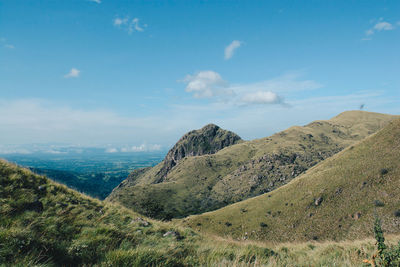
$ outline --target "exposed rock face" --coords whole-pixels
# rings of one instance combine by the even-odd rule
[[[208,154],[213,154],[226,147],[237,143],[243,140],[238,135],[230,131],[224,130],[213,124],[209,124],[198,130],[194,130],[187,133],[176,143],[172,149],[170,149],[163,162],[164,164],[160,171],[157,174],[158,178],[156,182],[158,183],[164,181],[169,171],[182,159],[189,156],[198,156]]]
[[[287,183],[313,166],[322,161],[341,151],[343,148],[330,148],[325,150],[321,149],[317,150],[308,149],[307,153],[298,153],[288,152],[266,154],[262,156],[251,160],[223,178],[213,186],[213,191],[210,197],[212,201],[222,200],[231,203],[237,202],[253,196],[272,191]],[[207,205],[210,206],[209,202]]]

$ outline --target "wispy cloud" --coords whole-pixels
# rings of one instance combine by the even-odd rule
[[[396,28],[393,24],[382,20],[384,19],[380,18],[379,21],[374,24],[374,26],[367,30],[365,32],[366,37],[361,40],[370,40],[372,39],[371,36],[378,32],[386,31],[390,31],[395,29]],[[400,25],[398,21],[397,25]]]
[[[115,18],[113,22],[113,25],[119,27],[119,26],[127,24],[128,20],[128,18]]]
[[[65,73],[64,78],[76,78],[80,76],[80,70],[76,69],[77,68],[73,68],[69,71],[70,72],[66,74]]]
[[[384,21],[382,21],[377,23],[372,27],[372,28],[366,31],[366,34],[367,36],[372,35],[376,32],[385,31],[394,30],[395,28],[392,24]]]
[[[142,152],[153,151],[157,151],[161,150],[162,146],[158,144],[148,144],[144,143],[139,146],[124,147],[119,150],[122,152]]]
[[[116,28],[117,27],[125,30],[129,33],[127,34],[131,34],[136,31],[137,32],[142,32],[145,30],[143,29],[147,27],[147,24],[143,24],[143,25],[140,24],[140,20],[139,18],[135,18],[131,19],[129,17],[125,17],[121,18],[122,17],[118,17],[113,20],[113,24]]]
[[[98,3],[96,4],[101,4],[101,0],[88,0],[88,1]]]
[[[0,37],[0,44],[5,48],[9,49],[13,49],[16,47],[12,44],[8,43],[6,38],[2,37],[1,39]]]
[[[269,91],[256,91],[258,92],[247,93],[242,96],[240,100],[242,103],[247,104],[279,104],[284,103],[283,98],[277,94],[273,92]]]
[[[238,41],[239,40],[234,40],[225,48],[224,55],[225,60],[227,60],[231,59],[237,49],[241,46],[242,42]]]
[[[114,147],[110,147],[105,150],[107,154],[108,153],[122,153],[141,152],[145,152],[160,151],[162,148],[162,146],[158,144],[152,144],[142,143],[142,144],[138,146],[133,145],[133,146]]]
[[[313,80],[309,80],[303,78],[305,74],[303,71],[291,71],[277,77],[258,82],[249,83],[245,84],[237,84],[231,86],[232,90],[239,92],[252,92],[260,90],[277,92],[281,94],[284,93],[293,92],[306,91],[318,89],[323,87],[323,85]]]
[[[132,33],[133,29],[140,32],[144,31],[143,27],[140,26],[139,23],[140,20],[138,18],[134,18],[131,23],[130,28],[131,26],[130,30]]]

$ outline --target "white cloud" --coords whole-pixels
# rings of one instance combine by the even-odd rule
[[[229,84],[225,81],[224,81],[219,73],[209,70],[205,71],[201,71],[193,75],[187,75],[183,80],[183,82],[187,83],[185,90],[193,94],[195,98],[209,98],[222,95],[228,95],[232,94],[232,91],[226,89]]]
[[[225,60],[229,60],[233,56],[235,51],[240,47],[242,43],[240,41],[236,40],[232,41],[225,49],[224,54]]]
[[[90,2],[94,2],[98,4],[101,4],[101,0],[89,0]]]
[[[365,32],[366,36],[370,36],[376,33],[377,32],[383,31],[387,31],[394,30],[395,28],[395,26],[390,23],[385,21],[380,21],[383,19],[379,19],[381,20],[375,24],[371,29],[369,29]],[[370,40],[366,38],[365,38],[363,39]]]
[[[118,151],[118,149],[116,148],[107,148],[106,151],[106,153],[117,153]]]
[[[127,24],[128,20],[128,18],[115,18],[113,22],[113,25],[116,26],[120,26],[124,24]]]
[[[68,72],[65,76],[64,74],[64,78],[76,78],[80,76],[80,70],[76,69],[77,68],[72,68],[69,73]]]
[[[140,19],[138,18],[133,18],[131,21],[129,17],[122,18],[118,17],[114,19],[113,24],[115,26],[119,28],[121,28],[127,31],[129,35],[130,34],[131,34],[135,31],[139,32],[143,32],[145,27],[147,27],[147,24],[141,25],[140,24]]]
[[[162,146],[158,144],[148,144],[144,143],[138,146],[124,146],[119,148],[115,147],[111,147],[106,149],[106,153],[119,153],[117,152],[124,153],[141,152],[145,152],[160,151],[162,147]]]
[[[373,28],[378,31],[380,31],[385,30],[385,31],[389,30],[393,30],[394,28],[394,26],[390,23],[382,21],[382,22],[377,23]]]
[[[187,75],[183,81],[187,83],[185,91],[193,93],[194,98],[215,98],[218,102],[222,97],[223,102],[235,105],[243,105],[262,104],[266,105],[273,104],[281,104],[287,106],[282,95],[289,92],[295,92],[309,90],[314,90],[322,87],[322,85],[312,80],[301,80],[302,72],[290,72],[276,78],[260,82],[244,84],[235,84],[231,85],[221,77],[219,73],[210,70],[196,73],[195,75]]]
[[[242,96],[240,100],[245,104],[276,104],[283,103],[283,98],[279,96],[275,93],[270,91],[258,91],[251,93],[247,93]]]
[[[13,45],[9,44],[5,44],[4,47],[9,49],[13,49],[16,47]]]
[[[145,143],[144,143],[139,146],[137,146],[123,147],[119,150],[124,153],[133,152],[143,152],[156,151],[160,151],[162,147],[161,145],[156,144],[152,144],[148,145]]]
[[[134,18],[132,21],[130,27],[131,25],[131,32],[133,31],[132,27],[137,31],[141,32],[145,30],[141,27],[140,27],[139,23],[139,19],[138,18]]]
[[[366,31],[366,35],[369,36],[374,34],[374,30],[370,29]]]

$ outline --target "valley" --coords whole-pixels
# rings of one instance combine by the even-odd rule
[[[122,182],[134,169],[155,166],[163,157],[165,152],[116,153],[105,153],[104,150],[96,149],[87,149],[80,153],[67,152],[56,154],[37,153],[27,154],[8,154],[0,155],[0,157],[17,164],[28,168],[34,172],[41,175],[45,175],[55,181],[66,185],[78,191],[100,199],[105,199],[117,185]]]

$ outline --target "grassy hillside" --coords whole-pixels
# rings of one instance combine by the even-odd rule
[[[381,216],[385,233],[400,233],[400,120],[394,120],[379,132],[352,146],[312,168],[305,173],[288,184],[272,192],[231,205],[216,211],[186,218],[183,223],[200,231],[213,233],[223,236],[230,236],[236,239],[246,239],[276,241],[334,240],[357,239],[372,235],[372,227],[375,214]]]
[[[376,250],[373,239],[369,239],[353,242],[314,242],[273,245],[275,244],[251,242],[247,240],[238,241],[206,235],[197,234],[190,229],[148,219],[118,205],[104,202],[83,195],[51,181],[45,177],[36,175],[24,169],[0,160],[0,266],[222,266],[357,266],[361,266],[364,259],[371,259]],[[387,244],[394,244],[399,237],[390,235]]]
[[[212,155],[206,155],[182,158],[169,172],[165,179],[161,182],[155,178],[165,165],[161,163],[152,168],[135,172],[115,189],[107,199],[121,204],[145,215],[160,219],[168,219],[206,212],[255,196],[274,190],[287,183],[311,167],[371,134],[377,131],[387,124],[395,116],[358,111],[350,111],[341,114],[328,121],[316,121],[303,127],[295,126],[269,137],[245,142],[227,147]]]
[[[207,265],[214,266],[220,264],[231,266],[235,264],[244,264],[256,261],[261,264],[266,264],[275,252],[264,246],[245,244],[225,244],[221,241],[210,241],[188,229],[177,227],[170,224],[159,222],[142,217],[137,214],[118,205],[107,203],[85,196],[62,185],[55,183],[44,177],[34,174],[27,170],[0,160],[0,266],[33,266],[37,265],[48,266],[162,266],[192,266]]]

